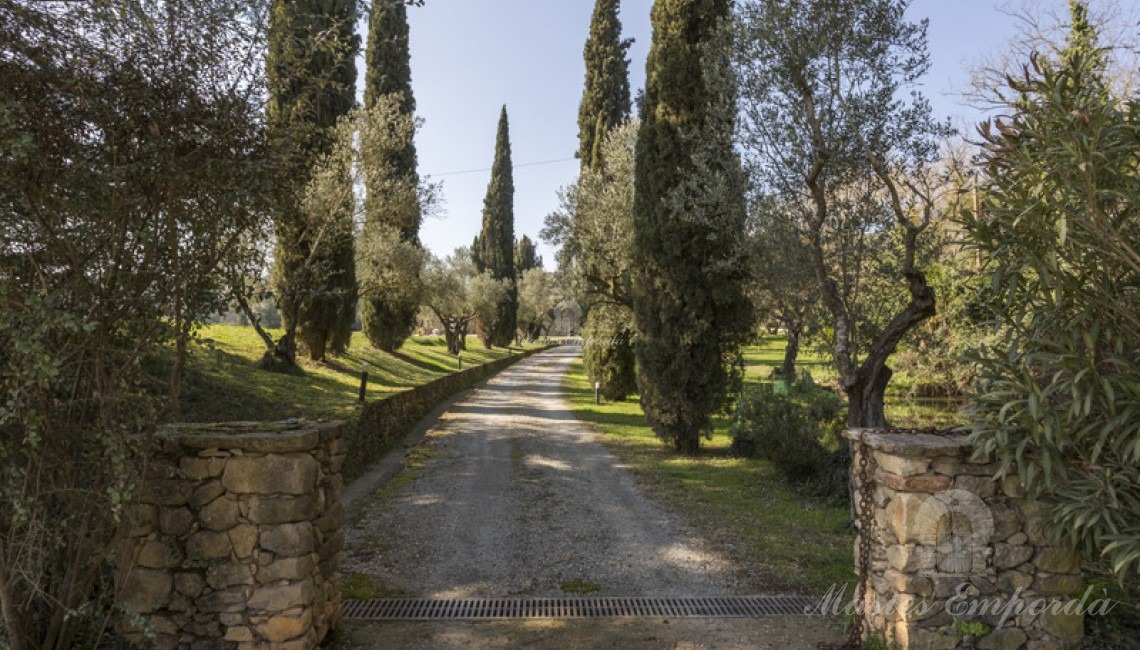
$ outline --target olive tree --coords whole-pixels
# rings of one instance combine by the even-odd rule
[[[883,411],[884,393],[892,373],[887,363],[906,334],[935,313],[936,300],[919,257],[920,241],[944,211],[945,186],[934,164],[938,157],[938,139],[949,131],[932,120],[929,104],[914,87],[927,69],[926,24],[904,20],[909,0],[747,0],[735,11],[736,45],[732,53],[739,79],[740,141],[755,188],[778,197],[792,210],[792,223],[805,243],[832,330],[832,349],[842,389],[849,400],[850,426],[881,426],[887,423]],[[880,251],[893,257],[894,281],[867,291],[863,272]],[[893,313],[865,318],[893,297],[902,298]]]

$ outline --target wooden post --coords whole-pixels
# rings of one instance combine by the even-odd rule
[[[361,403],[365,402],[366,396],[366,391],[368,379],[368,370],[369,366],[368,362],[363,362],[362,366],[360,390],[359,391],[359,400]]]

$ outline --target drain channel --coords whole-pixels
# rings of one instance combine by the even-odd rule
[[[645,598],[623,597],[448,599],[394,598],[343,601],[342,612],[346,619],[374,621],[400,621],[522,619],[612,618],[619,617],[718,618],[752,618],[782,616],[806,616],[816,602],[804,596],[741,596],[694,598]]]

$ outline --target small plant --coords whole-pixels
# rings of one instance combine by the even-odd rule
[[[577,579],[560,583],[560,588],[564,593],[583,594],[587,594],[597,592],[601,590],[601,585],[595,582]]]
[[[342,585],[342,594],[344,598],[356,600],[367,600],[390,597],[398,594],[400,592],[388,588],[378,578],[358,573],[353,573],[345,576]]]
[[[990,626],[980,621],[968,622],[955,619],[953,627],[956,632],[965,637],[980,638],[989,634],[993,630]]]

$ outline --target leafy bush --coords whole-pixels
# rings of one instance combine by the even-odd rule
[[[771,461],[791,482],[799,484],[812,495],[824,497],[838,497],[846,493],[847,449],[838,443],[838,433],[844,422],[844,402],[831,392],[817,389],[803,390],[793,383],[789,395],[780,395],[765,387],[745,394],[739,402],[729,432],[733,437],[732,451],[738,455],[763,458]]]
[[[992,453],[1001,464],[1001,473],[1019,473],[1031,496],[1050,504],[1050,522],[1058,537],[1083,551],[1087,560],[1104,560],[1123,581],[1140,575],[1140,370],[1140,182],[1136,172],[1140,149],[1140,101],[1121,102],[1106,93],[1096,47],[1082,48],[1076,38],[1062,67],[1038,57],[1013,89],[1017,94],[1008,101],[1013,115],[983,129],[988,190],[984,211],[966,222],[969,234],[988,264],[987,294],[1000,340],[978,351],[980,373],[976,397],[969,410],[972,439],[981,453]]]

